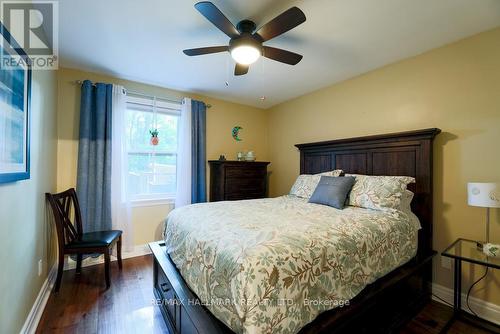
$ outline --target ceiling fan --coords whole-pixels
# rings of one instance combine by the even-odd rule
[[[298,7],[292,7],[261,27],[256,31],[256,25],[253,21],[247,20],[240,21],[235,27],[221,11],[212,3],[208,1],[203,1],[195,4],[195,8],[207,19],[230,38],[229,46],[217,46],[189,49],[182,51],[189,56],[195,56],[229,51],[236,64],[234,75],[238,76],[246,74],[248,72],[250,64],[254,63],[261,56],[291,65],[295,65],[300,62],[303,56],[289,51],[268,46],[262,44],[292,29],[306,21],[305,15]]]

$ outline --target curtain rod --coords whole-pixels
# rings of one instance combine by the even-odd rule
[[[142,93],[125,88],[126,91],[134,95],[136,95],[153,98],[155,97],[164,100],[175,103],[179,103],[180,105],[182,102],[182,100],[177,100],[169,98],[165,98],[160,96],[156,96]],[[84,84],[83,83],[83,81],[81,80],[77,80],[73,82],[78,85]],[[206,104],[206,108],[208,109],[212,107],[210,104]],[[95,83],[92,83],[92,85],[95,85]]]

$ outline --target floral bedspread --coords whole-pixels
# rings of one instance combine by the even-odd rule
[[[317,204],[308,204],[307,200],[291,196],[283,196],[277,198],[241,201],[196,204],[173,210],[168,216],[165,229],[165,239],[168,253],[191,289],[214,315],[237,333],[296,333],[319,314],[324,311],[345,305],[367,285],[415,257],[417,246],[417,232],[420,227],[418,220],[414,215],[394,210],[387,212],[351,207],[340,210]]]

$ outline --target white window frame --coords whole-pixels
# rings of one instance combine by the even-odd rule
[[[149,112],[180,117],[181,109],[181,103],[174,102],[154,96],[150,96],[137,93],[133,93],[127,92],[127,100],[126,104],[128,113],[129,106],[133,105],[140,111],[140,106],[144,107],[144,112]],[[174,193],[161,193],[157,194],[143,194],[132,196],[130,200],[133,207],[142,206],[146,206],[170,204],[174,203],[176,194]],[[150,150],[126,150],[127,158],[131,155],[148,155],[152,154],[156,155],[177,156],[177,151],[158,150],[154,149]]]

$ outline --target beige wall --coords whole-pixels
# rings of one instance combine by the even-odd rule
[[[467,206],[466,193],[466,183],[472,181],[500,181],[500,29],[496,29],[397,63],[284,103],[270,110],[269,132],[270,154],[272,161],[271,194],[277,196],[288,192],[299,171],[299,154],[293,145],[299,143],[434,127],[442,128],[443,133],[436,138],[434,160],[434,249],[441,251],[458,237],[484,239],[485,213],[484,209]],[[500,305],[500,275],[489,275],[486,288],[483,283],[475,295]],[[439,257],[435,257],[435,282],[452,287],[452,272],[441,267]],[[500,220],[498,210],[494,210],[492,232],[493,241],[500,242]],[[477,277],[484,272],[481,267],[465,267],[465,275]],[[463,286],[469,286],[466,279]]]
[[[199,99],[213,106],[207,111],[207,159],[217,159],[220,154],[225,154],[229,158],[234,158],[239,150],[255,150],[259,160],[268,160],[267,122],[268,116],[266,111],[250,107],[211,98],[181,92],[119,79],[104,75],[63,68],[58,71],[58,164],[57,187],[59,191],[76,185],[76,171],[78,151],[79,108],[80,102],[80,88],[74,81],[87,79],[97,82],[102,82],[120,84],[131,90],[153,95],[178,99],[186,96]],[[137,207],[133,209],[134,238],[137,246],[160,238],[161,223],[171,209],[171,205],[163,205],[159,206]],[[237,124],[243,127],[242,134],[243,142],[237,142],[231,138],[231,128]]]
[[[56,149],[57,139],[56,116],[56,96],[57,80],[55,71],[33,71],[33,77],[31,97],[31,179],[0,185],[0,294],[1,298],[0,309],[0,333],[18,333],[23,325],[30,310],[47,276],[49,270],[55,259],[54,234],[54,227],[52,221],[48,219],[44,193],[54,191],[56,187]],[[38,276],[38,260],[43,260],[43,270],[42,275]]]

